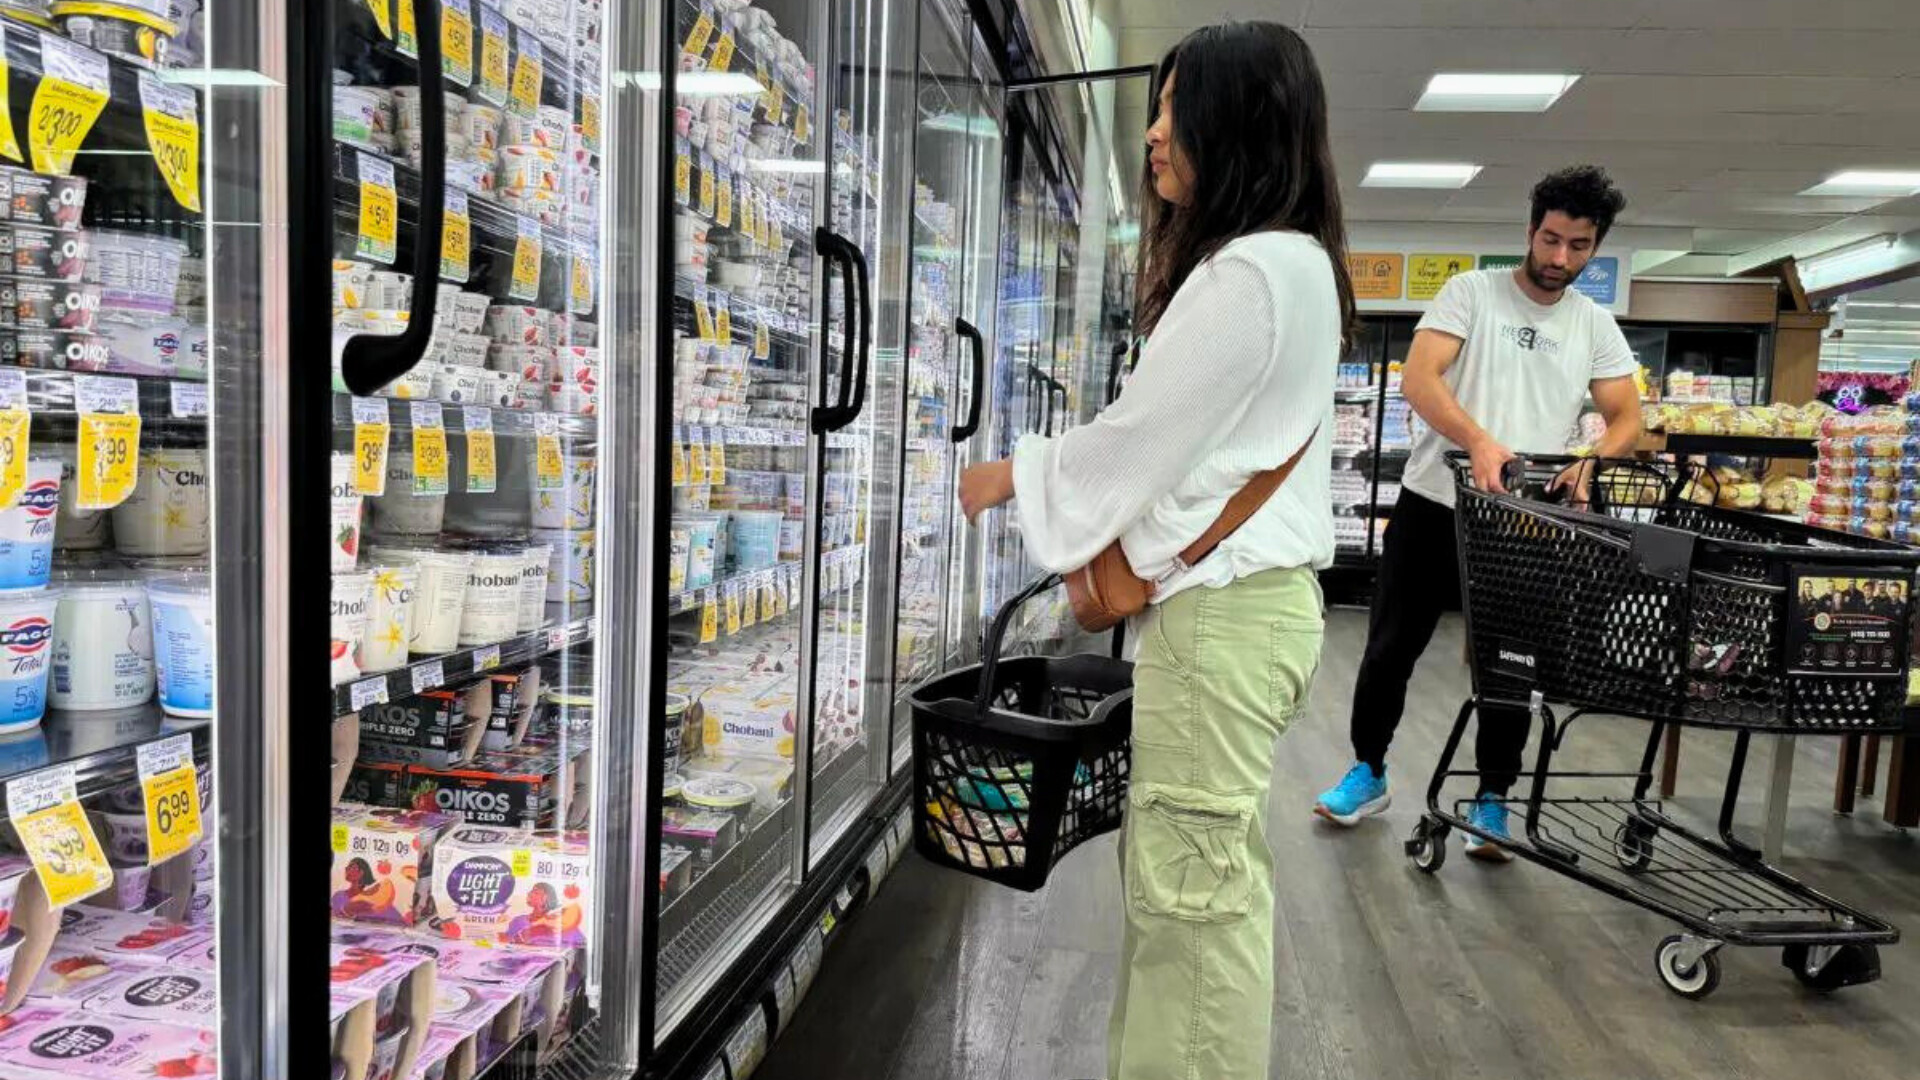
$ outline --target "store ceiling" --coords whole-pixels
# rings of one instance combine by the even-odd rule
[[[1526,192],[1541,173],[1586,160],[1607,166],[1631,199],[1624,223],[1692,229],[1694,253],[1728,257],[1730,272],[1787,254],[1805,256],[1875,234],[1920,229],[1920,196],[1891,201],[1796,194],[1842,169],[1920,169],[1920,0],[1613,0],[1585,3],[1515,0],[1116,0],[1120,64],[1154,63],[1191,28],[1227,18],[1275,18],[1301,30],[1315,50],[1330,92],[1336,153],[1350,221],[1474,223],[1514,221],[1524,211]],[[1537,114],[1417,113],[1410,110],[1431,74],[1442,71],[1578,73],[1582,78],[1549,112]],[[1371,161],[1469,161],[1486,167],[1470,185],[1457,191],[1362,190],[1356,185]],[[1130,96],[1118,119],[1123,131],[1143,130],[1145,105]]]

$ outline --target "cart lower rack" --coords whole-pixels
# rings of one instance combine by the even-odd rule
[[[1824,895],[1771,865],[1734,835],[1734,809],[1753,733],[1843,735],[1904,729],[1914,584],[1920,551],[1694,503],[1711,479],[1687,465],[1542,457],[1510,465],[1503,495],[1475,490],[1465,456],[1454,455],[1461,576],[1475,692],[1461,708],[1428,788],[1428,807],[1405,847],[1415,867],[1430,874],[1442,868],[1452,830],[1504,845],[1512,854],[1673,920],[1684,930],[1658,943],[1655,969],[1669,990],[1692,999],[1712,993],[1721,978],[1716,951],[1727,945],[1781,947],[1783,964],[1807,987],[1825,991],[1872,981],[1880,975],[1877,947],[1899,941],[1896,927]],[[1476,799],[1446,799],[1446,781],[1479,775],[1454,766],[1469,721],[1487,707],[1525,710],[1540,734],[1533,769],[1521,778],[1525,794],[1496,799],[1513,813],[1515,837],[1495,837],[1474,823],[1468,812]],[[1736,738],[1714,837],[1677,822],[1650,793],[1656,752],[1668,723],[1733,730]],[[1574,722],[1585,716],[1636,717],[1653,722],[1637,771],[1567,771],[1553,767]],[[1577,464],[1591,488],[1591,509],[1556,505],[1560,477]]]

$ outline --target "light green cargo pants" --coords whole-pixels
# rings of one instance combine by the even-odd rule
[[[1110,1080],[1266,1080],[1273,1001],[1274,870],[1265,831],[1275,743],[1305,702],[1320,655],[1323,627],[1320,588],[1311,568],[1268,570],[1219,589],[1195,588],[1171,597],[1141,620],[1135,675],[1130,794],[1120,852],[1126,921],[1108,1043]]]

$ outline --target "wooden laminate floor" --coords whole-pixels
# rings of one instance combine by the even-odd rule
[[[1825,997],[1802,992],[1772,950],[1723,950],[1724,983],[1704,1003],[1679,1000],[1657,983],[1650,958],[1671,923],[1526,863],[1491,868],[1460,857],[1459,844],[1437,878],[1413,872],[1400,846],[1423,803],[1424,783],[1467,686],[1457,618],[1447,621],[1416,676],[1393,756],[1396,806],[1355,831],[1333,831],[1309,816],[1312,799],[1350,763],[1346,710],[1365,631],[1361,612],[1334,611],[1310,713],[1281,743],[1274,776],[1272,841],[1279,868],[1273,1078],[1790,1078],[1909,1079],[1920,1075],[1920,942],[1883,949],[1883,980]],[[1043,892],[1021,895],[907,858],[829,952],[814,988],[758,1073],[758,1080],[1068,1080],[1103,1076],[1104,1030],[1120,927],[1112,836],[1070,855]],[[1851,819],[1830,813],[1837,745],[1830,740],[1799,740],[1785,868],[1832,894],[1913,930],[1920,927],[1920,846],[1880,820],[1878,799],[1863,800]],[[1676,813],[1704,825],[1716,810],[1731,736],[1686,733]],[[1634,764],[1647,731],[1640,722],[1598,719],[1576,725],[1568,753],[1613,767]],[[1757,832],[1769,753],[1758,749],[1750,763],[1740,821]]]

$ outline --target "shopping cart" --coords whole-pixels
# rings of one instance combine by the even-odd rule
[[[916,849],[934,863],[1029,892],[1043,886],[1050,868],[1071,848],[1121,825],[1130,759],[1132,664],[1098,655],[999,657],[1001,642],[1019,606],[1061,583],[1058,576],[1046,576],[1022,590],[998,611],[983,640],[983,661],[933,678],[909,692],[914,770],[913,814]]]
[[[1752,734],[1845,735],[1904,731],[1913,589],[1920,550],[1714,506],[1711,474],[1687,463],[1588,461],[1590,505],[1564,506],[1568,489],[1553,482],[1578,459],[1541,457],[1509,464],[1504,495],[1477,491],[1466,455],[1454,453],[1459,553],[1474,694],[1462,705],[1428,789],[1428,808],[1405,845],[1413,865],[1429,874],[1441,869],[1450,830],[1494,839],[1468,822],[1466,797],[1443,806],[1446,781],[1478,774],[1453,767],[1469,718],[1489,704],[1527,710],[1541,733],[1525,796],[1505,800],[1525,829],[1506,845],[1513,854],[1674,920],[1684,931],[1661,941],[1655,967],[1667,988],[1687,998],[1705,998],[1720,982],[1717,950],[1726,945],[1781,947],[1784,963],[1804,985],[1823,991],[1868,982],[1880,976],[1877,946],[1898,941],[1898,929],[1818,892],[1767,863],[1732,832],[1735,804]],[[1679,824],[1650,793],[1656,750],[1668,724],[1735,731],[1731,762],[1714,839]],[[1573,721],[1591,713],[1653,721],[1637,772],[1555,771],[1552,767]],[[1616,794],[1565,795],[1574,786]],[[1631,797],[1616,792],[1630,779]]]

